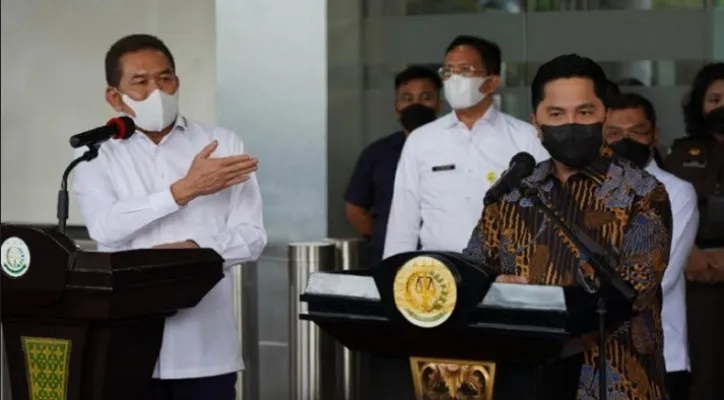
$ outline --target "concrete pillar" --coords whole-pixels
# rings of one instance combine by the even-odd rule
[[[268,246],[258,263],[258,365],[246,365],[258,370],[259,399],[289,399],[290,389],[286,374],[289,367],[289,304],[285,300],[288,294],[287,243],[297,241],[314,241],[333,236],[347,236],[353,233],[344,218],[344,190],[357,157],[365,144],[363,109],[362,8],[360,0],[278,0],[216,0],[217,94],[218,123],[235,131],[242,137],[248,152],[260,159],[258,175],[264,204],[265,223],[269,238]]]

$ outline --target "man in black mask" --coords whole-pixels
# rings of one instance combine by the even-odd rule
[[[407,136],[419,127],[435,120],[440,108],[440,93],[442,82],[438,74],[431,70],[422,67],[412,66],[399,73],[395,79],[396,96],[394,106],[403,130],[384,137],[368,146],[359,157],[345,195],[347,219],[362,236],[369,240],[369,262],[372,266],[382,259],[386,230],[393,194],[396,168]]]
[[[513,190],[497,202],[486,206],[476,228],[472,233],[466,253],[490,267],[498,268],[498,282],[564,286],[582,286],[588,289],[597,275],[586,259],[558,226],[533,208],[533,196],[552,209],[581,237],[587,236],[590,243],[617,263],[612,267],[638,294],[635,307],[638,312],[621,327],[609,327],[616,332],[608,337],[606,357],[606,385],[609,399],[656,400],[666,398],[664,382],[663,348],[660,301],[661,279],[669,257],[671,226],[670,204],[664,186],[652,176],[625,159],[613,156],[611,150],[603,142],[602,124],[606,116],[607,79],[601,68],[590,59],[571,54],[557,57],[541,66],[531,84],[532,120],[539,132],[542,143],[553,159],[540,162],[523,183],[530,191]],[[598,347],[593,346],[581,356],[575,356],[560,363],[574,372],[570,382],[543,378],[537,383],[541,398],[559,399],[575,397],[562,392],[569,384],[577,388],[577,399],[598,399]]]
[[[693,185],[662,169],[661,162],[656,160],[658,137],[655,108],[647,99],[637,94],[623,94],[613,98],[609,103],[607,115],[604,127],[604,138],[616,154],[629,160],[655,177],[665,186],[671,203],[673,223],[672,244],[669,260],[662,282],[663,303],[662,314],[664,333],[664,355],[667,373],[666,382],[670,400],[685,400],[689,398],[690,371],[687,330],[682,328],[687,325],[686,300],[686,281],[684,272],[695,241],[699,219],[697,195]]]

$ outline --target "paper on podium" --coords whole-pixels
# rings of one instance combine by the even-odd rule
[[[549,311],[567,311],[563,287],[557,286],[518,284],[493,283],[484,298],[480,305],[484,307],[493,307],[526,310]]]

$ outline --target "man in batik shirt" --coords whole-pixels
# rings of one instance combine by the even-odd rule
[[[606,348],[607,363],[606,380],[609,400],[657,400],[665,398],[660,286],[669,253],[671,225],[670,204],[664,187],[655,178],[626,160],[615,156],[603,143],[601,130],[606,111],[602,100],[605,96],[606,78],[600,67],[591,60],[573,54],[556,58],[540,67],[532,84],[533,121],[539,131],[542,143],[553,159],[538,164],[532,175],[524,180],[524,185],[533,188],[542,202],[552,209],[570,225],[594,242],[617,262],[614,266],[622,278],[636,290],[635,315],[608,336]],[[483,263],[500,267],[499,282],[553,285],[585,285],[595,273],[557,225],[534,208],[530,198],[515,189],[496,203],[487,206],[465,252]],[[577,399],[598,399],[597,346],[593,346],[584,353]]]

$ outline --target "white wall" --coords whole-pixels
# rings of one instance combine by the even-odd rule
[[[1,205],[0,216],[3,222],[55,223],[55,205],[60,176],[73,155],[67,140],[71,135],[103,124],[113,113],[104,101],[104,55],[111,44],[122,36],[133,33],[148,33],[158,35],[168,45],[175,57],[178,73],[181,78],[181,112],[194,119],[215,123],[216,108],[215,99],[216,78],[215,0],[2,0],[1,25],[2,81],[1,104]],[[68,224],[84,224],[72,199]]]

